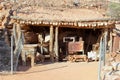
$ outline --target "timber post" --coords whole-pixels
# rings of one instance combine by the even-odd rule
[[[107,39],[108,29],[104,29],[103,32],[103,34],[101,38],[100,43],[99,56],[99,60],[98,73],[98,80],[102,80],[104,76],[101,72],[101,71],[103,67],[104,65],[105,67],[105,57],[106,51],[107,47],[106,49],[107,45]]]
[[[23,47],[23,46],[22,42],[23,44],[22,37],[21,27],[19,23],[15,23],[13,29],[13,33],[15,41],[15,45],[14,54],[14,65],[15,63],[14,68],[15,72],[17,70],[19,57]]]
[[[105,45],[104,43],[105,48],[104,51],[105,49],[104,53],[105,52],[104,56],[104,60],[103,64],[105,67],[105,61],[107,50],[107,41],[108,33],[108,29],[105,29],[104,34],[106,35],[104,37],[105,41]]]
[[[54,58],[53,47],[53,26],[51,24],[50,29],[50,38],[49,49],[51,61],[54,62]]]
[[[58,61],[58,56],[59,58],[58,53],[58,46],[59,48],[58,43],[58,27],[56,27],[55,30],[55,52],[56,56],[54,57],[56,57],[56,61]]]
[[[110,32],[110,44],[109,45],[110,53],[112,52],[112,48],[113,42],[112,44],[113,39],[112,36],[112,32]]]

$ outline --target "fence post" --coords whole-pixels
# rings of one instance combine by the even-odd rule
[[[11,74],[13,74],[13,34],[11,37]]]
[[[99,55],[99,59],[98,72],[98,80],[101,80],[101,58],[102,54],[101,56],[102,48],[102,39],[101,37],[100,44]]]

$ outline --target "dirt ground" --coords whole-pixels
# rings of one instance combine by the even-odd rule
[[[13,75],[0,75],[0,80],[97,80],[98,74],[98,62],[91,62],[87,63],[85,62],[76,62],[72,63],[68,62],[63,62],[59,63],[45,64],[35,65],[35,66],[31,68],[25,67],[24,70],[21,66],[19,69],[23,69],[23,71],[20,71]]]

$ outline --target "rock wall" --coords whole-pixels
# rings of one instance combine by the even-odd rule
[[[10,69],[10,48],[6,42],[5,41],[5,37],[4,36],[0,36],[0,72],[3,71],[9,71]],[[0,29],[0,35],[3,35],[4,34],[2,29],[1,31]]]
[[[107,60],[106,64],[102,69],[102,74],[101,72],[102,76],[102,80],[120,80],[120,59],[119,61],[120,57],[120,54],[114,53],[112,53],[108,55],[107,59],[108,61]]]

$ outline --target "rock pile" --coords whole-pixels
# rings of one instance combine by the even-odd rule
[[[120,57],[119,56],[120,54],[114,53],[112,55],[111,54],[107,64],[105,64],[107,65],[103,67],[102,71],[103,77],[102,75],[103,78],[101,79],[106,80],[120,80],[120,61],[118,60]]]

